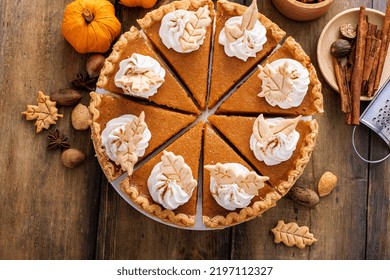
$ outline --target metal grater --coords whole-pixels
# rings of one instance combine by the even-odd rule
[[[368,127],[380,136],[386,143],[390,148],[390,76],[375,96],[366,109],[360,117],[360,122]],[[377,163],[383,161],[388,158],[390,154],[381,160],[371,161],[365,159],[357,152],[354,141],[354,135],[356,126],[353,131],[352,140],[353,146],[356,152],[360,158],[367,162],[372,163]]]

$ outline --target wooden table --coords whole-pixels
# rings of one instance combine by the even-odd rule
[[[28,104],[34,104],[39,89],[48,94],[57,89],[69,87],[78,72],[84,73],[87,56],[76,53],[62,36],[60,28],[65,6],[72,0],[34,1],[2,1],[0,3],[0,105],[1,110],[0,167],[0,259],[390,259],[390,177],[390,161],[374,165],[365,163],[356,156],[351,145],[352,128],[345,125],[345,117],[340,111],[340,102],[336,92],[331,89],[320,76],[323,86],[325,113],[317,118],[320,129],[318,141],[311,160],[304,173],[296,184],[316,189],[318,180],[325,171],[331,171],[338,176],[338,187],[328,196],[321,198],[320,203],[313,210],[299,205],[286,197],[279,201],[276,207],[266,212],[262,217],[228,229],[202,232],[177,229],[151,220],[127,204],[110,185],[99,167],[90,138],[90,131],[75,131],[71,125],[70,118],[71,108],[60,108],[65,117],[55,126],[68,135],[71,145],[86,151],[87,159],[82,165],[74,169],[64,168],[60,160],[60,151],[46,151],[46,132],[39,134],[34,133],[33,122],[27,122],[21,114]],[[299,42],[310,56],[317,69],[316,46],[321,30],[332,17],[343,10],[363,5],[384,11],[387,3],[382,0],[337,0],[327,14],[318,20],[306,23],[295,22],[284,17],[275,8],[270,0],[258,1],[259,10],[276,23]],[[314,245],[302,250],[273,243],[273,236],[270,231],[280,219],[308,226],[318,240]],[[367,129],[362,128],[356,138],[358,147],[366,157],[375,159],[388,152],[387,145]],[[114,4],[124,32],[149,10],[140,8],[129,8]],[[83,92],[82,104],[89,104],[88,92]],[[157,6],[169,1],[160,0]],[[250,1],[235,1],[248,4]]]

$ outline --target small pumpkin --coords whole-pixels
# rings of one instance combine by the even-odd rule
[[[120,0],[120,2],[119,3],[125,6],[130,7],[137,7],[150,8],[154,6],[156,4],[157,0]]]
[[[120,34],[121,28],[121,24],[115,16],[114,6],[108,0],[75,0],[66,7],[62,24],[62,33],[65,38],[78,53],[89,53],[93,52],[104,53],[109,49],[114,39]]]

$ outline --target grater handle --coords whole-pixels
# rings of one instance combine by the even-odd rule
[[[390,152],[388,155],[381,159],[377,160],[368,160],[366,159],[362,156],[360,154],[357,150],[355,143],[355,131],[357,127],[356,125],[353,129],[352,134],[352,145],[356,154],[360,157],[359,158],[368,163],[378,163],[382,162],[388,158],[390,157]]]

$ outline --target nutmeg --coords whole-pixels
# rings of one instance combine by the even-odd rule
[[[82,96],[78,91],[71,89],[67,88],[65,89],[61,89],[54,91],[50,93],[50,100],[57,102],[58,105],[63,106],[72,106],[78,102],[79,102],[82,97]]]
[[[69,168],[73,168],[85,160],[85,154],[81,150],[73,148],[71,148],[64,151],[61,156],[61,159],[64,166]]]
[[[347,39],[352,39],[356,38],[356,34],[357,36],[356,28],[351,24],[349,23],[345,23],[341,25],[339,29],[340,29],[340,33],[343,34],[341,35]]]
[[[89,56],[89,57],[86,64],[86,70],[90,78],[94,78],[99,76],[100,72],[104,65],[105,59],[105,58],[103,55],[99,54],[93,54]]]
[[[85,130],[89,128],[91,121],[90,114],[87,106],[84,105],[80,103],[73,109],[71,116],[72,126],[77,130]]]
[[[349,41],[348,41],[344,39],[337,39],[337,40],[333,42],[330,49],[332,56],[336,57],[337,58],[342,58],[348,56],[351,51],[352,47]]]

